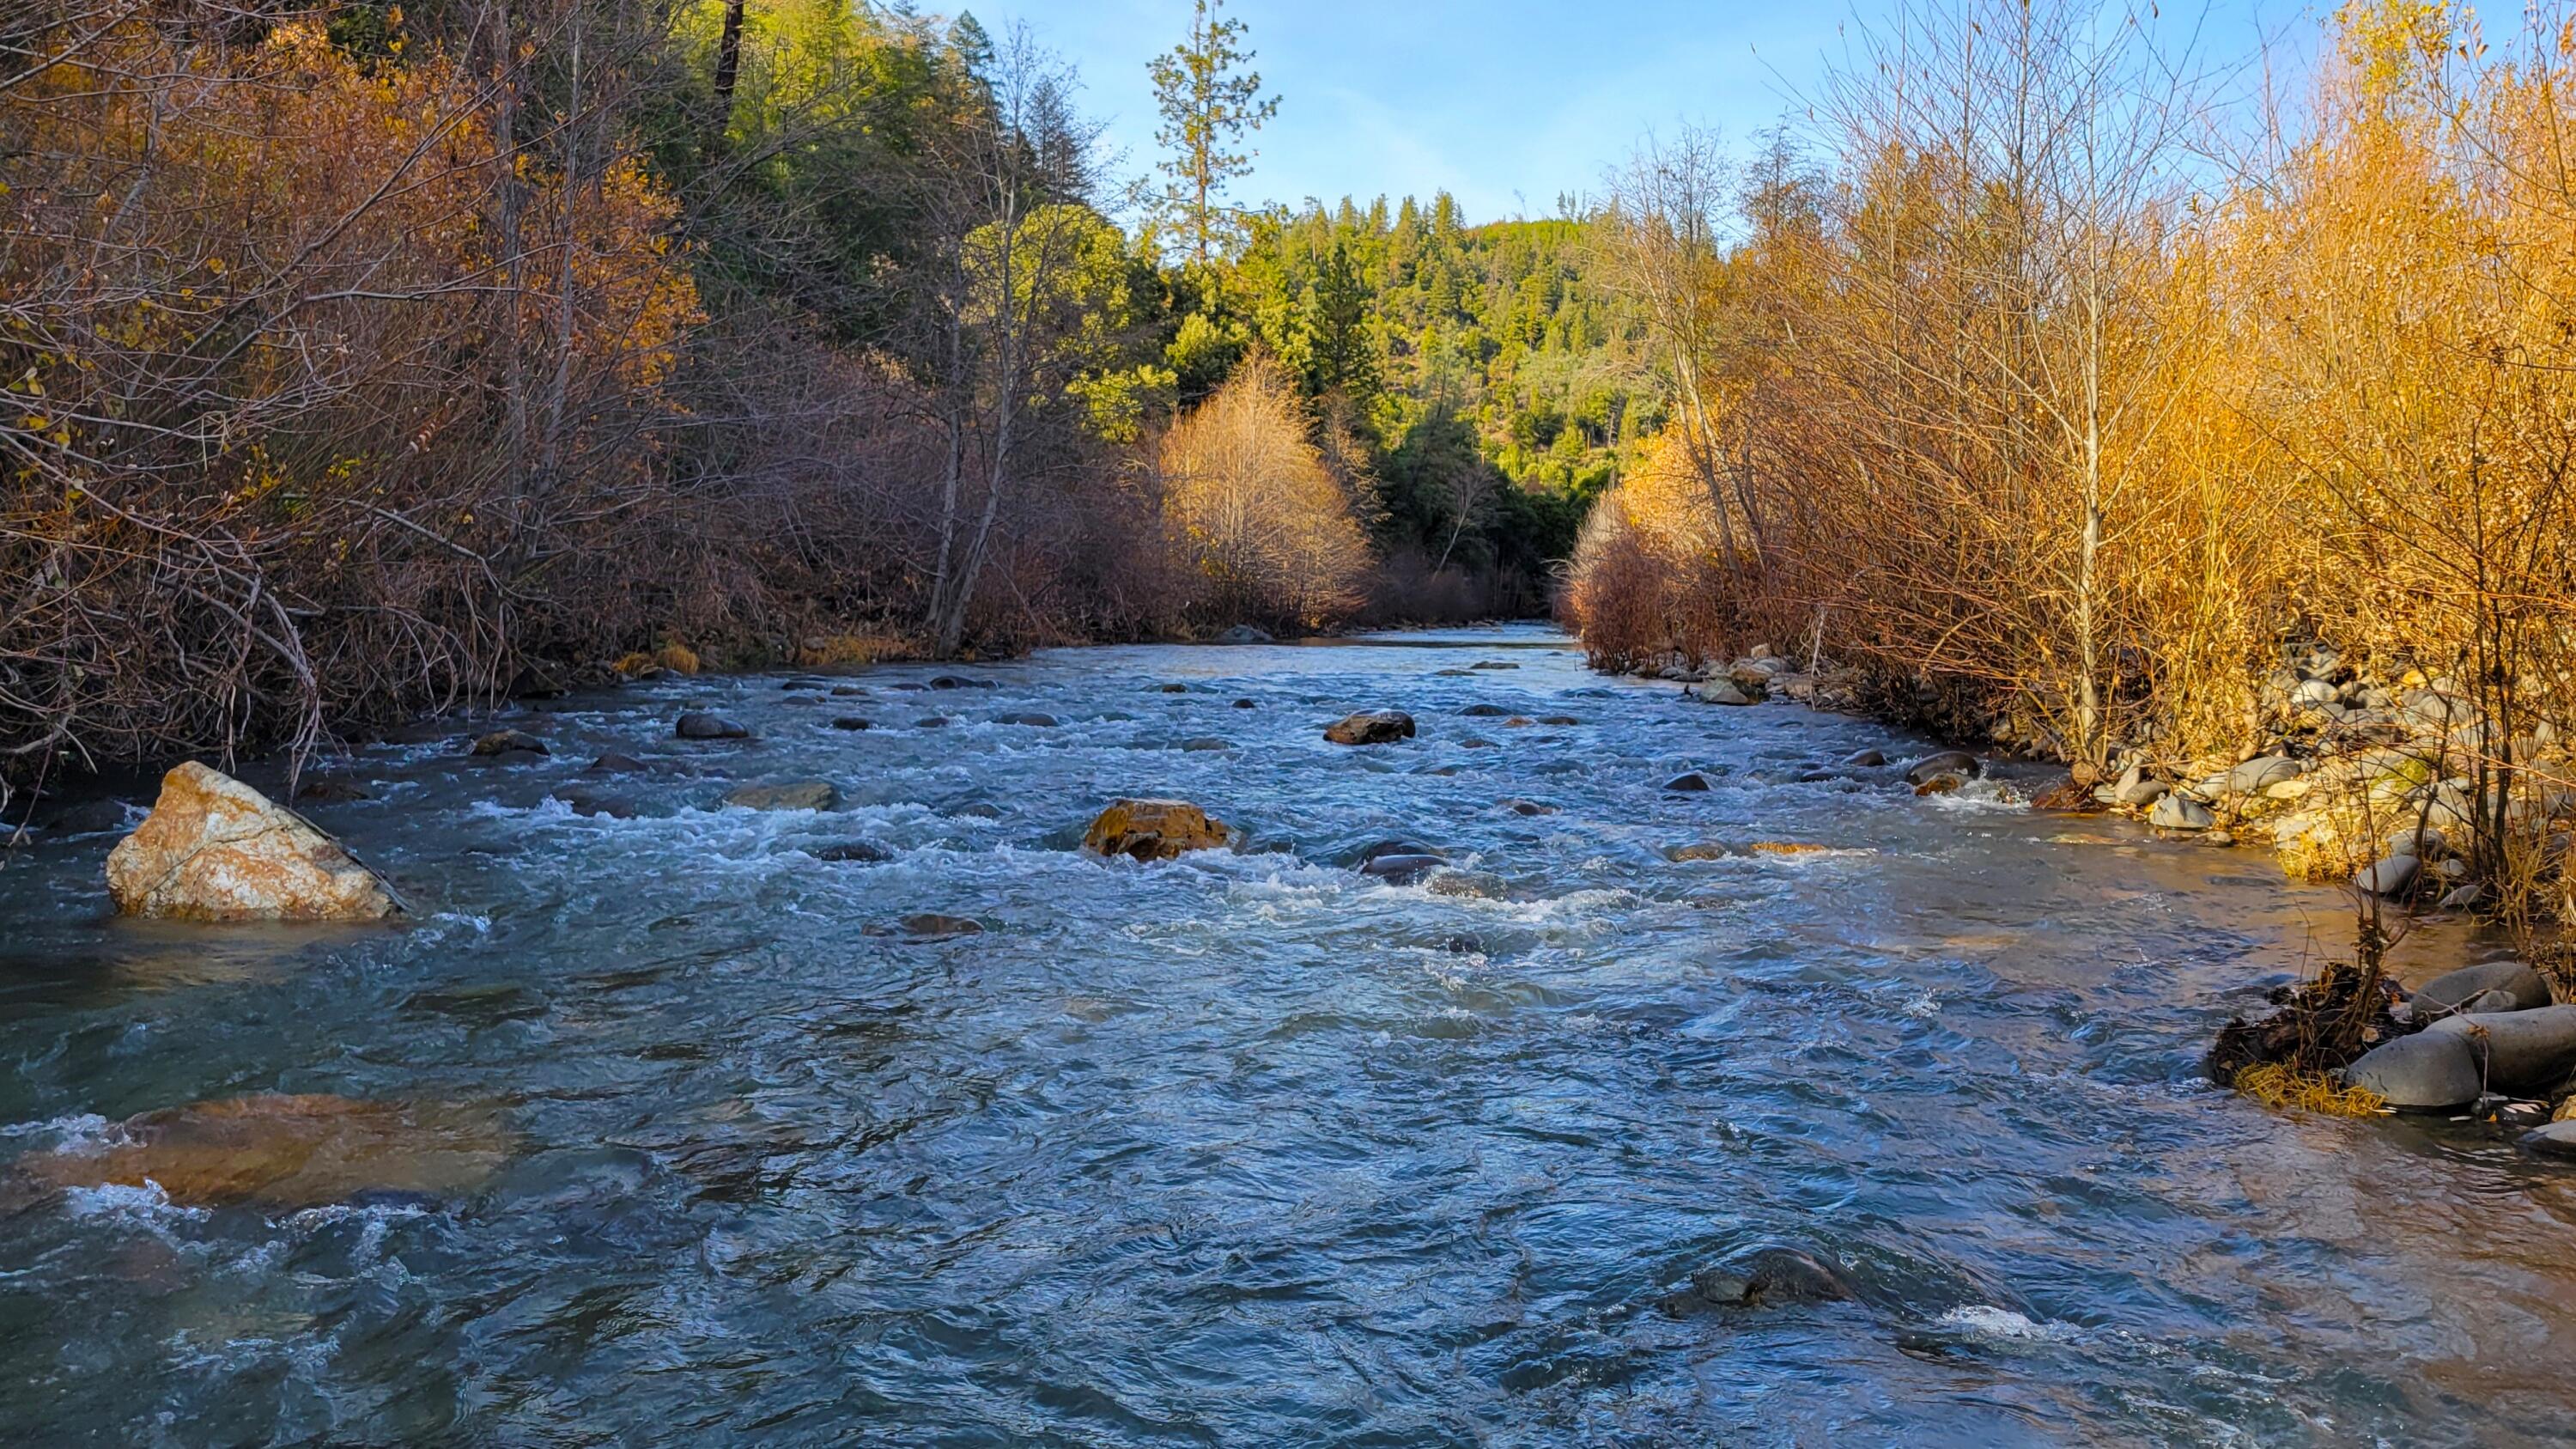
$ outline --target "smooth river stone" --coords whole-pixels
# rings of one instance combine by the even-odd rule
[[[2419,1013],[2450,1012],[2489,992],[2503,991],[2513,998],[2513,1006],[2498,1009],[2519,1011],[2548,1006],[2552,1001],[2551,989],[2539,973],[2525,962],[2507,960],[2461,968],[2433,978],[2413,993],[2409,1001]]]
[[[2576,1067],[2576,1004],[2512,1012],[2467,1014],[2443,1018],[2419,1035],[2426,1037],[2449,1037],[2477,1047],[2472,1060],[2483,1059],[2489,1089],[2522,1095],[2547,1091],[2562,1083]]]
[[[2484,1088],[2477,1058],[2464,1037],[2426,1032],[2384,1043],[2352,1063],[2344,1072],[2345,1085],[2373,1092],[2400,1110],[2431,1111],[2452,1109],[2475,1101]]]

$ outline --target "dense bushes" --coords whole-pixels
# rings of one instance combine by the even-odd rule
[[[1643,157],[1621,199],[1616,233],[1678,367],[1670,466],[1633,475],[1586,537],[1567,604],[1597,655],[1723,651],[1758,639],[1806,644],[1875,675],[1882,699],[1916,701],[2092,773],[2142,754],[2179,775],[2265,745],[2285,654],[2323,639],[2370,680],[2444,684],[2475,707],[2455,746],[2475,762],[2480,872],[2495,869],[2510,797],[2562,789],[2550,735],[2576,726],[2576,523],[2569,519],[2576,357],[2564,317],[2576,260],[2576,166],[2568,146],[2576,45],[2560,18],[2535,12],[2516,35],[2457,34],[2444,7],[2378,0],[2339,13],[2311,116],[2295,141],[2219,150],[2273,159],[2225,175],[2195,160],[2234,122],[2265,125],[2154,52],[2152,26],[2097,27],[2091,6],[1969,2],[1933,16],[1939,34],[1874,49],[1817,97],[1825,165],[1783,146],[1743,176],[1741,242],[1715,247],[1704,154],[1685,146]]]

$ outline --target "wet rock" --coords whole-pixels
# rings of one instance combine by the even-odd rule
[[[1412,884],[1443,868],[1446,863],[1441,857],[1431,854],[1384,854],[1368,860],[1360,866],[1361,874],[1399,885]]]
[[[743,786],[729,792],[722,798],[725,805],[760,811],[827,811],[837,808],[841,796],[834,785],[821,781],[799,781],[772,785]]]
[[[1885,755],[1878,749],[1863,749],[1848,756],[1841,762],[1845,767],[1864,768],[1872,768],[1883,767],[1887,762]]]
[[[1182,741],[1178,747],[1182,752],[1201,753],[1224,752],[1235,748],[1230,741],[1215,737],[1195,737]]]
[[[1702,842],[1667,848],[1664,852],[1665,858],[1676,863],[1702,862],[1727,859],[1735,853],[1723,843]]]
[[[1481,661],[1469,666],[1474,671],[1507,671],[1516,670],[1521,666],[1517,663],[1504,661]]]
[[[1968,783],[1967,777],[1953,773],[1940,773],[1932,776],[1915,785],[1913,793],[1918,797],[1929,797],[1956,793]]]
[[[1238,698],[1232,702],[1231,707],[1238,710],[1253,710],[1258,708],[1257,701],[1250,698]]]
[[[2413,855],[2390,855],[2355,873],[2354,885],[2362,891],[2384,897],[2394,897],[2404,894],[2414,883],[2421,869],[2421,861]]]
[[[884,847],[868,841],[850,841],[812,847],[808,852],[818,861],[826,863],[882,863],[893,859],[893,853]]]
[[[1478,703],[1467,707],[1459,711],[1460,717],[1475,718],[1504,718],[1511,716],[1511,711],[1501,706],[1489,703]]]
[[[696,741],[750,739],[750,731],[739,723],[710,713],[690,712],[681,715],[674,726],[677,738]]]
[[[2500,990],[2514,1003],[2507,1010],[2526,1010],[2551,1005],[2553,995],[2545,979],[2531,966],[2521,961],[2497,961],[2450,971],[2427,981],[2410,996],[2408,1004],[2418,1016],[2456,1011],[2472,1000]]]
[[[1335,745],[1358,746],[1387,744],[1414,737],[1416,733],[1415,720],[1408,714],[1395,711],[1372,711],[1352,714],[1326,728],[1324,738]]]
[[[2213,829],[2217,823],[2215,815],[2207,806],[2178,794],[2166,794],[2156,800],[2148,816],[2148,823],[2158,829],[2178,831],[2205,831]]]
[[[1496,742],[1482,737],[1471,736],[1462,739],[1458,742],[1461,748],[1476,750],[1497,748]]]
[[[544,741],[523,731],[512,729],[485,734],[474,741],[470,751],[473,756],[484,758],[499,758],[516,755],[543,757],[551,753]]]
[[[1261,629],[1247,624],[1238,624],[1227,629],[1216,636],[1214,642],[1229,645],[1264,644],[1275,642],[1274,637]]]
[[[1527,817],[1543,816],[1558,813],[1557,807],[1526,799],[1508,799],[1500,802],[1501,808],[1508,810],[1515,814]]]
[[[989,689],[998,687],[994,680],[949,675],[940,675],[927,680],[927,687],[934,690]]]
[[[2547,1091],[2563,1082],[2576,1067],[2576,1005],[2544,1007],[2515,1012],[2462,1014],[2443,1018],[2418,1035],[2425,1038],[2452,1037],[2468,1043],[2485,1070],[2485,1085],[2493,1090],[2523,1094]]]
[[[285,921],[375,921],[401,914],[402,906],[384,881],[332,839],[246,785],[193,761],[168,772],[152,814],[109,854],[107,884],[120,914],[206,922]]]
[[[1168,860],[1193,851],[1222,848],[1230,842],[1226,824],[1207,815],[1202,808],[1184,801],[1159,799],[1119,799],[1102,811],[1086,832],[1084,848],[1103,857],[1124,857],[1142,861]]]
[[[1673,777],[1665,782],[1662,788],[1667,792],[1686,793],[1696,793],[1707,792],[1713,788],[1713,782],[1710,776],[1701,771],[1691,771]]]
[[[1733,707],[1744,707],[1759,704],[1764,699],[1761,694],[1732,679],[1715,679],[1690,686],[1684,690],[1685,697],[1710,705]]]
[[[1432,895],[1457,898],[1500,900],[1508,895],[1508,885],[1499,875],[1483,871],[1441,870],[1431,873],[1425,888]]]
[[[903,917],[898,924],[907,939],[917,942],[932,942],[982,934],[986,929],[981,922],[972,919],[933,913],[918,913]]]
[[[160,1110],[131,1117],[97,1142],[23,1157],[11,1165],[11,1175],[53,1189],[156,1185],[173,1203],[192,1209],[252,1205],[293,1211],[323,1206],[378,1192],[446,1198],[474,1190],[504,1163],[511,1145],[506,1134],[473,1113],[327,1096],[252,1096]]]
[[[296,804],[328,804],[351,803],[371,800],[373,795],[360,785],[345,779],[325,776],[305,780],[296,787],[292,798]],[[119,823],[122,819],[122,806],[117,808]]]
[[[832,722],[832,729],[844,732],[863,732],[873,728],[872,722],[865,718],[854,716],[836,717]]]
[[[2041,811],[2068,814],[2096,813],[2104,807],[2092,791],[2080,785],[2071,776],[2037,795],[2031,801],[2033,808]]]
[[[1159,692],[1167,694],[1186,694],[1190,692],[1190,686],[1179,683],[1167,683],[1159,687]]]
[[[998,724],[1034,728],[1057,728],[1061,722],[1055,717],[1044,713],[1030,712],[997,716],[994,722]]]
[[[2401,1111],[2447,1111],[2475,1100],[2485,1088],[2478,1061],[2465,1038],[2424,1032],[2386,1042],[2344,1068],[2344,1084],[2373,1092]]]
[[[949,718],[942,716],[926,716],[915,721],[915,728],[928,730],[947,728],[951,722]]]
[[[550,797],[561,801],[573,814],[587,818],[601,818],[628,820],[636,818],[637,808],[631,800],[613,793],[584,789],[574,789]]]
[[[1538,717],[1537,724],[1551,727],[1567,727],[1580,726],[1583,722],[1580,718],[1566,715],[1550,715]]]
[[[1658,1301],[1664,1312],[1674,1317],[1722,1309],[1745,1309],[1849,1300],[1854,1294],[1840,1272],[1808,1253],[1789,1247],[1765,1246],[1737,1254],[1718,1265],[1693,1274],[1689,1286]]]
[[[1919,786],[1941,776],[1959,776],[1974,780],[1982,774],[1983,768],[1977,757],[1965,751],[1952,750],[1935,753],[1912,762],[1907,768],[1905,777],[1908,783]]]
[[[604,773],[648,773],[652,768],[647,763],[630,755],[615,752],[603,753],[587,767],[591,772]]]
[[[840,685],[832,688],[829,692],[831,697],[840,698],[850,698],[863,697],[868,694],[868,690],[862,687],[851,685]]]
[[[2517,1141],[2523,1150],[2542,1157],[2563,1160],[2576,1159],[2576,1120],[2562,1120],[2549,1123],[2525,1133]]]

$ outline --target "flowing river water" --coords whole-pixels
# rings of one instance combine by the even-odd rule
[[[334,763],[375,798],[307,811],[399,882],[419,914],[395,931],[159,928],[105,919],[102,833],[22,848],[0,876],[0,1159],[50,1152],[148,1108],[281,1091],[476,1105],[507,1121],[513,1150],[473,1192],[296,1210],[178,1207],[151,1188],[79,1189],[0,1210],[0,1438],[13,1443],[1227,1445],[2547,1443],[2576,1432],[2576,1180],[2469,1126],[2272,1115],[2197,1078],[2211,1031],[2344,937],[2339,896],[2285,888],[2262,855],[2158,843],[2126,824],[2035,816],[1983,786],[1919,800],[1885,771],[1801,783],[1814,764],[1918,748],[1869,723],[1782,705],[1722,710],[1591,673],[1558,635],[1520,627],[1298,646],[1083,649],[957,672],[994,687],[926,690],[934,668],[878,668],[822,698],[777,676],[661,682],[512,716],[554,749],[534,764],[468,761],[450,733]],[[1655,1302],[1696,1270],[1752,1245],[1794,1245],[1836,1266],[1855,1298],[1670,1317]],[[1074,849],[1101,804],[1128,794],[1187,797],[1243,830],[1243,847],[1146,867]],[[1486,895],[1380,882],[1351,865],[1395,839],[1439,847]],[[847,803],[828,815],[717,808],[734,782],[831,779]],[[1323,743],[1325,721],[1373,705],[1413,711],[1420,738],[1361,750]],[[2502,951],[2450,930],[2406,943],[2415,976]],[[754,728],[751,743],[683,744],[671,719],[710,706]],[[1673,862],[1669,847],[1797,841],[1831,851]],[[916,940],[895,923],[921,912],[976,919],[981,935]],[[611,789],[636,818],[577,815],[550,794]],[[660,767],[604,783],[584,767],[612,749]],[[1706,794],[1660,788],[1693,766],[1718,777]],[[1572,725],[1461,716],[1480,703]],[[887,860],[818,859],[860,841]]]

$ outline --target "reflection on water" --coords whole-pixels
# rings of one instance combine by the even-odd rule
[[[309,808],[400,883],[425,914],[407,929],[334,934],[166,932],[101,919],[102,837],[33,847],[0,876],[0,1159],[47,1152],[134,1113],[205,1099],[303,1093],[502,1111],[513,1148],[476,1190],[307,1207],[182,1205],[149,1188],[94,1186],[0,1212],[0,1420],[35,1442],[1193,1443],[2160,1442],[2461,1444],[2560,1440],[2576,1430],[2560,1369],[2576,1345],[2576,1186],[2467,1127],[2268,1117],[2196,1080],[2215,1024],[2340,939],[2336,896],[2282,889],[2258,857],[2154,843],[2117,825],[2033,818],[1988,791],[1922,801],[1879,775],[1799,782],[1887,734],[1792,708],[1695,708],[1664,687],[1598,680],[1551,634],[1504,629],[1346,645],[1072,651],[968,671],[881,669],[853,679],[677,681],[515,718],[555,747],[542,763],[473,763],[448,740],[368,749],[332,769],[375,797]],[[1826,1257],[1855,1285],[1852,1301],[1673,1319],[1650,1306],[1698,1267],[1764,1242]],[[1244,830],[1242,852],[1107,866],[1070,851],[1093,810],[1117,794],[1183,795]],[[1388,842],[1434,847],[1479,881],[1465,893],[1365,879],[1347,866]],[[847,803],[825,816],[722,809],[730,787],[828,778]],[[1324,721],[1378,705],[1412,710],[1422,736],[1383,750],[1325,746]],[[682,707],[710,707],[755,728],[753,743],[688,745],[668,737]],[[2497,949],[2453,931],[2404,944],[2419,973]],[[1478,703],[1577,723],[1515,728],[1459,712]],[[928,915],[974,920],[982,933],[939,938],[902,925]],[[1715,777],[1707,794],[1659,789],[1687,768]],[[581,789],[616,796],[621,813],[571,808]],[[946,671],[994,689],[913,690]],[[651,768],[588,774],[613,749]]]

